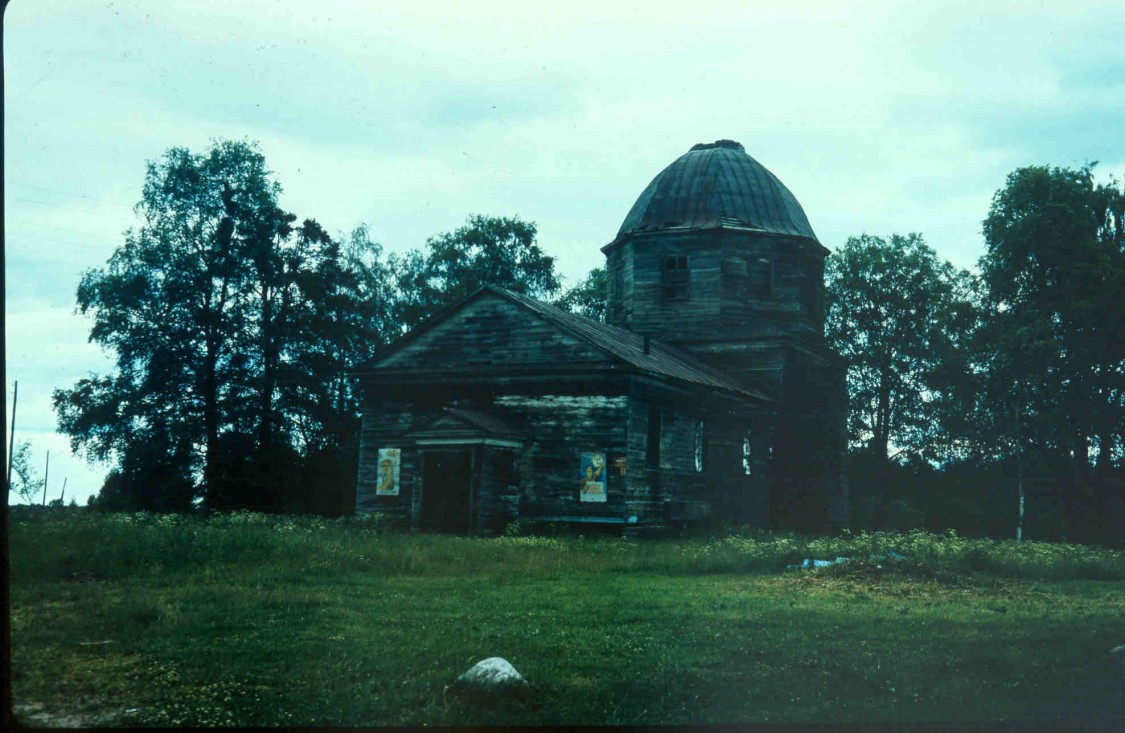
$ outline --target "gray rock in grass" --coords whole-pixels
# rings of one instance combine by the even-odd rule
[[[1111,660],[1121,665],[1125,665],[1125,643],[1110,650],[1108,654]]]
[[[526,679],[505,659],[497,657],[492,657],[479,662],[458,677],[454,686],[462,690],[482,692],[512,692],[524,689],[528,686]]]

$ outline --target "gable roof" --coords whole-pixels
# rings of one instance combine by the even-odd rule
[[[446,407],[443,411],[469,425],[491,434],[501,436],[520,435],[523,431],[520,426],[497,415],[478,411],[451,407]]]
[[[521,437],[526,431],[520,424],[501,416],[491,413],[452,407],[444,407],[436,416],[410,429],[407,434],[423,433],[433,429],[443,422],[451,420],[455,424],[459,424],[494,437]]]
[[[486,293],[497,295],[528,311],[613,358],[626,363],[640,371],[678,380],[732,392],[758,401],[773,402],[772,398],[760,391],[682,350],[649,338],[648,354],[644,352],[645,337],[625,329],[598,322],[524,295],[497,286],[485,284],[459,301],[443,309],[390,346],[384,353],[357,368],[356,373],[368,373],[378,370],[378,364],[398,351],[438,324],[448,319],[470,302]]]

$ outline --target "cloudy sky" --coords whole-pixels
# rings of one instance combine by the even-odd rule
[[[38,471],[51,451],[50,496],[86,497],[96,492],[107,469],[70,455],[66,437],[56,434],[49,393],[112,365],[108,357],[86,341],[89,324],[74,313],[75,289],[82,271],[102,265],[132,225],[146,162],[174,145],[202,151],[212,138],[256,139],[283,188],[282,207],[343,233],[363,222],[389,251],[419,247],[429,235],[457,228],[469,214],[517,215],[538,223],[540,243],[572,283],[601,261],[599,247],[611,240],[635,198],[656,173],[696,143],[734,138],[796,193],[822,243],[835,250],[852,234],[920,231],[941,256],[969,268],[983,252],[979,224],[1009,171],[1033,163],[1075,167],[1096,159],[1101,176],[1125,175],[1125,2],[878,2],[734,2],[682,3],[566,2],[554,10],[526,2],[131,1],[12,0],[4,16],[5,307],[8,426],[13,382],[19,380],[17,439],[30,439]]]

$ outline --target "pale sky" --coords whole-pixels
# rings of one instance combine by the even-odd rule
[[[636,197],[659,171],[696,143],[730,137],[779,177],[798,198],[821,242],[835,250],[851,235],[920,232],[942,257],[970,268],[984,252],[979,225],[1008,172],[1031,163],[1075,167],[1096,159],[1101,177],[1125,176],[1125,2],[1001,2],[653,2],[525,2],[128,1],[12,0],[4,14],[6,422],[10,425],[12,383],[19,380],[17,440],[30,439],[37,472],[51,451],[49,498],[57,498],[65,477],[67,497],[96,494],[109,467],[72,457],[49,404],[51,391],[112,367],[109,357],[87,342],[89,323],[73,312],[80,273],[105,263],[135,218],[145,164],[175,145],[202,152],[212,138],[256,139],[284,190],[281,206],[341,234],[362,223],[388,251],[405,250],[461,225],[469,214],[516,215],[539,224],[539,242],[571,284],[603,261],[598,248],[611,240]]]

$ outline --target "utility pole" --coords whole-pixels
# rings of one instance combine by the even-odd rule
[[[47,492],[49,472],[49,458],[50,454],[48,449],[46,457],[46,461],[44,481],[43,496],[43,506],[46,506],[47,502]]]
[[[1016,422],[1016,457],[1017,467],[1018,509],[1017,538],[1017,542],[1022,542],[1025,508],[1025,498],[1023,482],[1021,426],[1022,403],[1020,400],[1020,390],[1017,389]]]
[[[65,490],[68,479],[68,477],[64,477],[64,484],[63,484],[60,496],[60,503],[63,503],[65,500]]]
[[[8,456],[7,481],[8,490],[11,491],[12,459],[12,455],[14,448],[14,434],[16,415],[16,409],[18,398],[18,380],[16,380],[12,408],[12,420],[10,434],[10,440]]]

